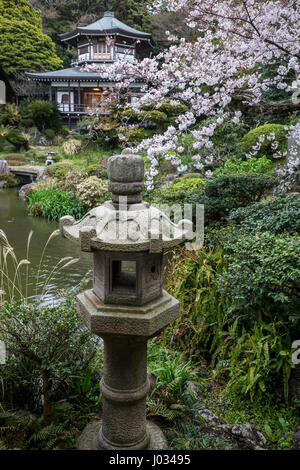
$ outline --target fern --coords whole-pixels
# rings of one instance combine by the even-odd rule
[[[0,450],[6,450],[6,447],[3,441],[0,440]]]
[[[172,422],[176,420],[178,418],[183,416],[186,408],[182,409],[178,410],[178,409],[173,410],[169,408],[164,404],[160,401],[151,399],[147,399],[147,417],[151,417],[158,416],[163,418],[168,421]]]

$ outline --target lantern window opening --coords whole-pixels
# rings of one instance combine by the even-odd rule
[[[136,261],[128,260],[112,260],[112,291],[114,292],[118,291],[118,292],[122,291],[132,293],[136,293],[137,289]]]

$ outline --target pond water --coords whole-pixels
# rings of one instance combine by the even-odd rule
[[[75,287],[86,275],[92,268],[92,256],[87,253],[83,253],[79,250],[78,246],[58,235],[51,240],[45,252],[42,264],[38,278],[38,268],[44,247],[51,233],[58,228],[58,224],[54,222],[48,222],[47,219],[28,216],[26,209],[25,203],[18,195],[18,189],[9,189],[5,190],[0,190],[0,227],[5,233],[19,260],[26,258],[27,237],[32,229],[33,233],[30,248],[29,259],[31,263],[29,267],[28,298],[32,300],[42,292],[45,283],[54,268],[53,275],[47,285],[47,290],[43,298],[43,303],[50,303],[57,302],[61,297],[58,291],[60,289],[69,289]],[[70,265],[62,270],[54,269],[61,259],[67,256],[80,259],[77,263]],[[22,266],[22,272],[23,292],[25,292],[26,275],[25,277],[26,266]]]

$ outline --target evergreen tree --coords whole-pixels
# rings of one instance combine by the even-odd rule
[[[3,66],[5,70],[9,74],[16,71],[36,71],[53,70],[61,67],[62,63],[60,59],[57,55],[55,45],[49,36],[45,35],[42,31],[42,25],[41,14],[26,0],[0,0],[0,35],[1,39],[0,46],[0,62]]]

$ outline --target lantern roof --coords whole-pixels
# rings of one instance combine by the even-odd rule
[[[170,219],[160,208],[152,206],[142,200],[142,196],[144,172],[144,161],[140,156],[124,153],[122,155],[111,157],[108,164],[109,189],[112,193],[112,200],[106,202],[102,205],[91,210],[80,220],[76,222],[73,217],[67,216],[60,219],[60,229],[63,236],[75,242],[80,243],[82,251],[90,251],[101,250],[106,251],[135,252],[148,251],[152,253],[158,253],[166,249],[177,245],[193,238],[192,221],[183,219],[175,225]]]

